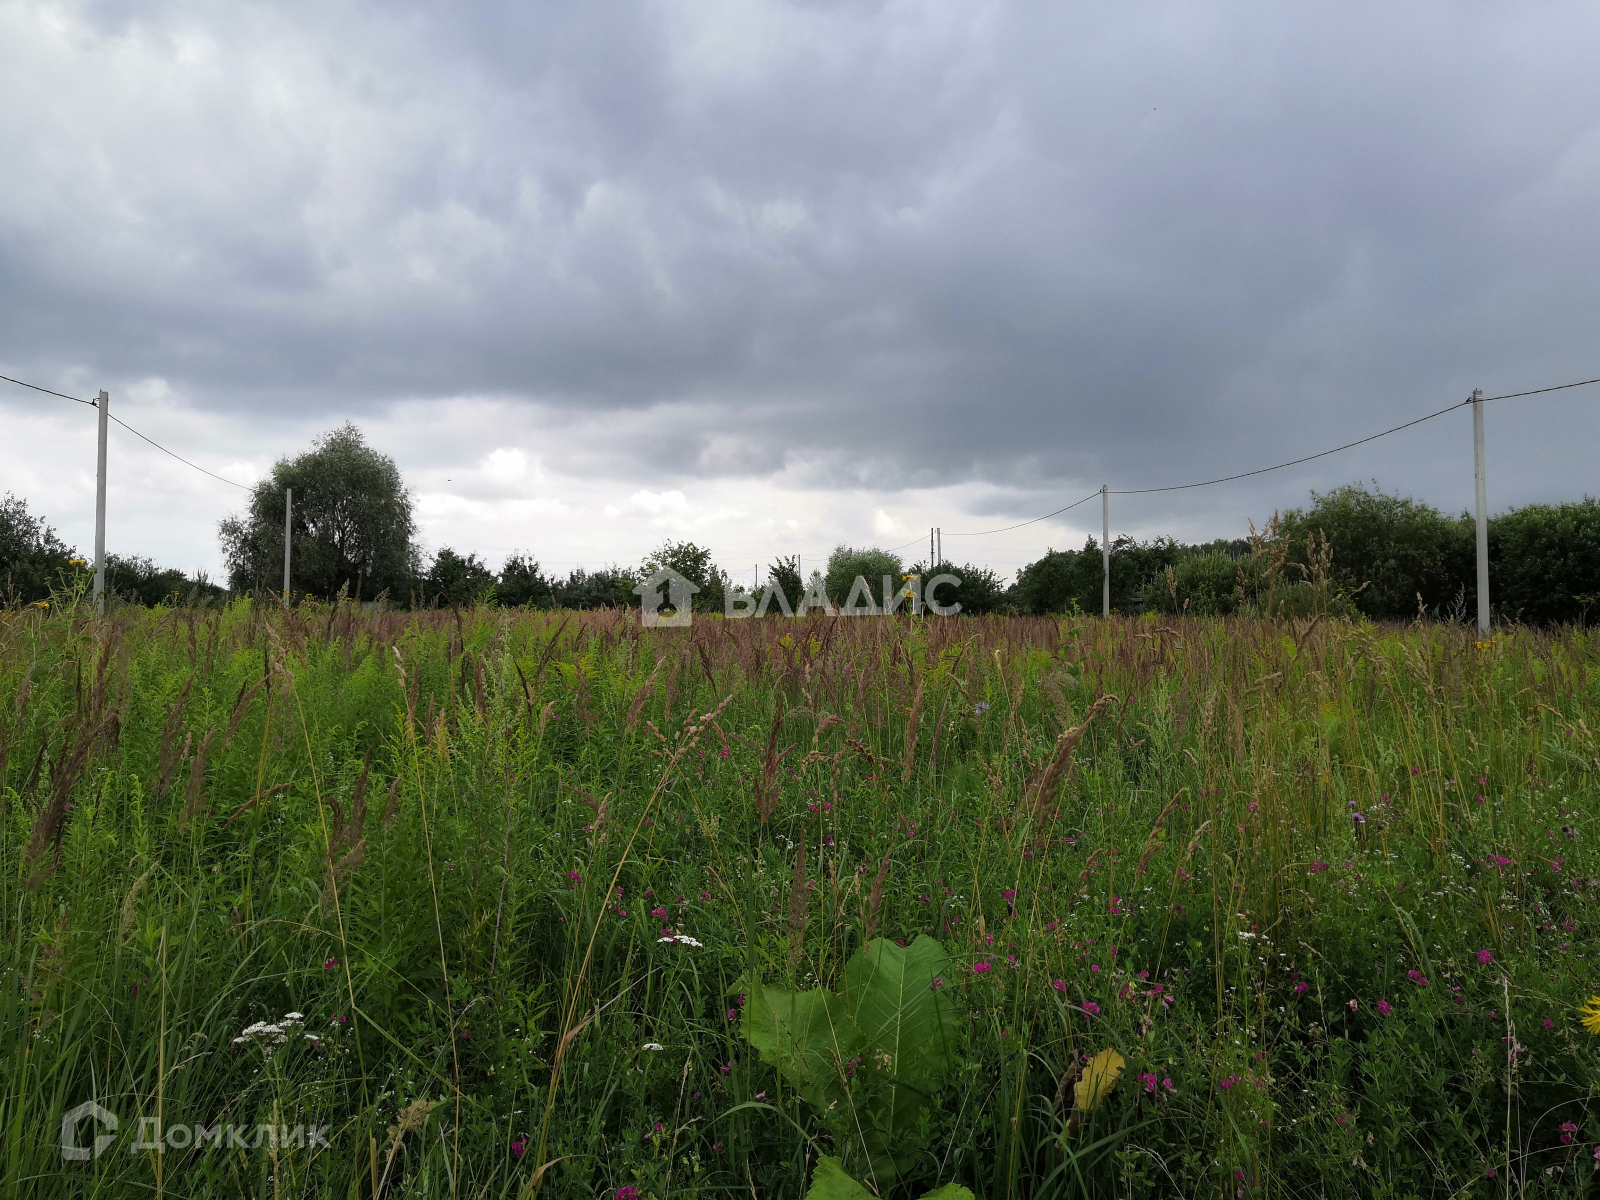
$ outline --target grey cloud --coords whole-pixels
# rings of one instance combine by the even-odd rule
[[[973,515],[1036,515],[1102,477],[1138,486],[1243,470],[1365,433],[1487,387],[1553,383],[1594,370],[1600,107],[1587,54],[1600,20],[1587,6],[1256,6],[791,5],[289,6],[227,11],[178,3],[134,8],[60,6],[67,43],[14,8],[0,59],[0,142],[16,169],[0,187],[0,360],[53,378],[68,367],[104,378],[165,377],[202,407],[339,415],[458,396],[498,396],[577,436],[576,462],[618,477],[786,476],[803,487],[896,489],[977,480],[1008,486]],[[1459,491],[1459,453],[1418,454],[1417,441],[1207,498],[1184,494],[1166,513],[1261,511],[1307,485],[1367,475],[1444,500]],[[1533,420],[1495,414],[1507,496],[1579,493],[1589,477],[1577,447],[1600,431],[1596,405],[1559,408],[1569,436],[1543,445]],[[100,87],[55,90],[93,67]]]

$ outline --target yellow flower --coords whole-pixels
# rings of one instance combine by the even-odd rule
[[[73,558],[69,560],[69,565],[76,566],[86,566],[86,560],[79,558]]]
[[[45,600],[33,602],[32,606],[43,609],[50,607],[50,602]]]
[[[1578,1009],[1584,1028],[1592,1033],[1600,1034],[1600,995],[1591,998]]]

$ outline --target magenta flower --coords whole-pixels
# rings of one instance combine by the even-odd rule
[[[523,1136],[513,1141],[510,1146],[513,1156],[518,1159],[522,1158],[526,1150],[528,1143],[527,1137]]]
[[[1407,972],[1407,978],[1419,987],[1424,988],[1428,986],[1428,979],[1418,971],[1413,969]]]
[[[1493,962],[1493,955],[1488,949],[1481,949],[1476,953],[1477,961],[1482,965],[1487,965]]]
[[[1098,1015],[1101,1011],[1100,1007],[1096,1002],[1090,1001],[1085,1001],[1082,1006],[1083,1011],[1090,1016]]]
[[[615,1193],[614,1200],[637,1200],[639,1193],[637,1187],[630,1185],[619,1188]]]
[[[338,958],[330,958],[323,963],[323,970],[330,970],[338,965]]]
[[[992,968],[992,964],[986,961],[981,961],[974,964],[972,969],[975,973],[980,975],[988,973]]]
[[[1296,983],[1293,990],[1296,995],[1300,995],[1309,990],[1309,986],[1304,980]]]
[[[1575,1123],[1567,1122],[1560,1126],[1561,1133],[1560,1140],[1562,1145],[1567,1145],[1572,1143],[1574,1135],[1579,1128]]]
[[[1059,992],[1064,994],[1067,990],[1067,987],[1063,979],[1057,979],[1052,982],[1052,987]]]
[[[1379,1000],[1376,1005],[1378,1011],[1384,1017],[1390,1016],[1392,1012],[1392,1006],[1385,1000]]]
[[[1155,1092],[1157,1085],[1157,1077],[1152,1073],[1142,1073],[1138,1076],[1139,1080],[1144,1084],[1144,1089],[1147,1094]]]

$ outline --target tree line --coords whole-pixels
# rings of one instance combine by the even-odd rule
[[[226,585],[158,565],[146,557],[108,554],[108,587],[124,603],[204,603],[231,594],[276,595],[281,587],[286,494],[291,488],[292,593],[321,600],[381,601],[395,607],[494,606],[583,609],[637,606],[636,583],[667,567],[696,583],[695,609],[720,613],[736,583],[696,542],[669,540],[639,564],[547,574],[532,553],[514,552],[496,572],[476,554],[445,546],[426,559],[417,543],[413,501],[393,460],[367,444],[357,426],[347,423],[318,437],[304,454],[280,459],[252,491],[244,511],[222,520],[218,530],[228,574]],[[1280,513],[1245,538],[1187,545],[1170,538],[1112,540],[1111,600],[1114,611],[1202,615],[1329,612],[1379,619],[1465,619],[1476,612],[1474,524],[1468,514],[1451,517],[1422,502],[1358,483],[1311,496],[1311,504]],[[1020,569],[1010,585],[982,564],[906,560],[882,548],[840,546],[806,579],[796,556],[778,556],[761,572],[761,588],[775,587],[792,606],[811,585],[842,606],[861,577],[872,602],[883,606],[906,579],[953,575],[960,581],[941,590],[941,603],[959,602],[964,613],[1097,613],[1101,607],[1102,554],[1092,536],[1081,550],[1052,550]],[[1497,618],[1544,624],[1585,621],[1600,608],[1600,501],[1588,497],[1575,503],[1517,507],[1489,521],[1492,608]],[[24,501],[9,495],[0,500],[0,598],[12,605],[42,602],[66,586],[84,586],[89,566]]]

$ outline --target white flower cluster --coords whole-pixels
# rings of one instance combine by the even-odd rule
[[[245,1028],[240,1035],[231,1041],[231,1045],[257,1044],[274,1048],[283,1045],[291,1034],[300,1028],[304,1020],[304,1014],[299,1012],[289,1012],[277,1023],[258,1021]],[[303,1035],[309,1040],[316,1040],[313,1035],[308,1033]]]
[[[658,938],[658,943],[676,943],[698,948],[703,946],[703,943],[687,935],[680,934],[665,936]]]

